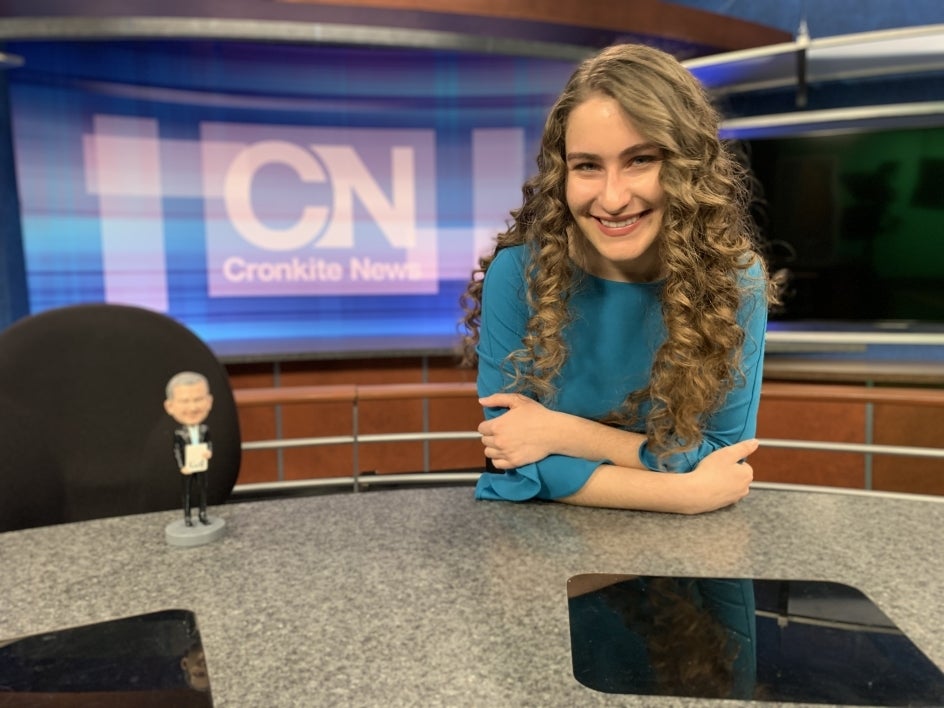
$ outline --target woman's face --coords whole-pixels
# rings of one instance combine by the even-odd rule
[[[580,264],[592,274],[605,279],[632,282],[645,282],[657,279],[661,274],[659,240],[664,204],[664,192],[659,179],[663,152],[644,138],[614,99],[595,93],[571,110],[565,133],[566,173],[566,197],[568,206],[589,248],[581,248],[576,255]]]

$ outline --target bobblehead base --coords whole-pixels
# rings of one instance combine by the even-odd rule
[[[208,525],[196,520],[192,526],[187,526],[184,519],[179,519],[168,524],[165,528],[165,537],[168,545],[183,547],[190,547],[208,544],[216,540],[222,536],[225,530],[225,520],[217,517],[208,516]]]

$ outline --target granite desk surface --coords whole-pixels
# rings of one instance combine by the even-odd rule
[[[185,549],[166,545],[163,528],[180,512],[166,512],[72,524],[0,534],[0,636],[8,638],[172,608],[190,609],[197,615],[216,707],[349,706],[582,706],[605,705],[686,706],[720,705],[717,701],[598,693],[576,682],[571,670],[566,583],[576,573],[605,573],[827,580],[853,585],[870,597],[939,667],[944,667],[944,503],[938,498],[756,489],[736,507],[697,517],[570,507],[562,504],[475,502],[469,487],[393,490],[237,503],[211,509],[228,523],[225,536],[210,545]]]

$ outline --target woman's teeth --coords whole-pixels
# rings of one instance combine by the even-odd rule
[[[637,222],[642,217],[638,215],[622,221],[609,221],[602,218],[598,220],[606,227],[615,229],[629,226]]]

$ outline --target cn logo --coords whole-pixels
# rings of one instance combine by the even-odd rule
[[[320,127],[221,123],[202,123],[200,149],[203,186],[208,289],[211,297],[376,294],[424,294],[437,292],[439,280],[435,132],[428,129]]]
[[[283,140],[263,140],[243,147],[233,157],[223,177],[222,195],[226,214],[233,227],[245,241],[265,251],[295,251],[304,247],[352,249],[355,245],[355,197],[391,247],[413,249],[417,244],[416,162],[414,146],[387,146],[388,164],[381,167],[389,176],[387,190],[380,184],[353,144],[309,144],[304,146]],[[259,171],[271,165],[285,166],[297,175],[300,184],[292,196],[297,216],[292,224],[275,226],[266,222],[257,215],[253,191]],[[305,190],[305,185],[328,185],[329,203],[320,203]]]

